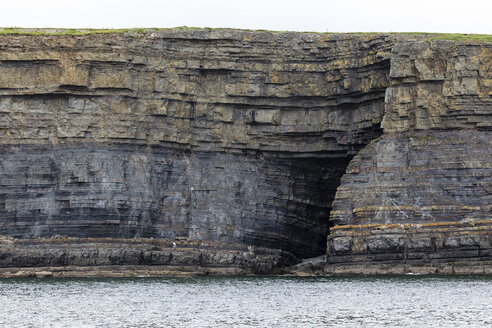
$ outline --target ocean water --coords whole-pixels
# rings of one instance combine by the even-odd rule
[[[63,279],[59,278],[27,279],[0,279],[0,327],[225,327],[492,327],[492,277],[395,276],[391,277],[349,277],[301,278],[279,277],[234,277],[150,278]]]

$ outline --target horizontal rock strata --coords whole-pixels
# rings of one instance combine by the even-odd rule
[[[206,274],[218,275],[241,274],[258,274],[271,272],[276,266],[283,266],[293,261],[292,255],[278,250],[229,243],[195,242],[184,239],[172,240],[148,238],[78,238],[57,236],[50,238],[18,239],[11,237],[1,237],[0,242],[0,277],[53,276],[134,276],[138,275],[151,276],[166,274],[173,275]]]
[[[394,272],[457,273],[491,273],[492,249],[492,97],[492,43],[462,43],[451,41],[433,41],[431,42],[403,43],[394,46],[391,62],[391,84],[386,93],[386,107],[383,136],[370,144],[351,161],[336,194],[330,219],[335,226],[329,235],[327,272],[363,272],[366,264],[368,273]],[[462,263],[471,262],[469,271]]]
[[[376,35],[370,36],[228,31],[224,30],[170,30],[141,35],[123,34],[76,36],[30,36],[0,35],[0,87],[2,119],[2,144],[78,142],[113,142],[182,147],[186,149],[211,151],[254,150],[294,153],[355,153],[378,134],[384,108],[381,100],[389,83],[389,52],[400,36]]]
[[[329,203],[318,195],[334,193],[337,180],[323,175],[341,175],[344,161],[338,163],[339,168],[327,167],[323,159],[281,159],[207,152],[186,152],[159,147],[144,149],[140,147],[119,144],[110,146],[91,144],[78,145],[62,144],[60,145],[12,146],[0,152],[2,159],[0,170],[2,189],[0,208],[2,234],[24,239],[60,235],[76,237],[144,238],[148,237],[170,239],[181,238],[228,243],[237,243],[288,250],[298,256],[315,254],[322,250],[326,232]],[[311,172],[307,177],[304,170]]]
[[[389,86],[390,52],[395,43],[411,37],[402,35],[340,35],[305,33],[282,33],[223,30],[166,30],[137,33],[78,35],[0,35],[0,235],[17,238],[1,266],[70,266],[126,264],[139,264],[100,241],[101,252],[89,264],[84,248],[95,250],[98,246],[68,239],[64,252],[47,242],[31,256],[31,244],[38,238],[110,238],[114,239],[153,238],[170,242],[184,241],[192,243],[190,257],[169,251],[184,264],[195,265],[201,245],[215,245],[216,255],[202,251],[211,260],[200,263],[203,267],[228,266],[251,272],[261,271],[325,253],[332,198],[349,160],[365,145],[381,134],[385,89]],[[237,255],[246,247],[262,248],[267,257],[259,258]],[[148,257],[147,249],[140,251],[129,247],[130,258]],[[175,266],[174,262],[155,260],[144,264]],[[103,249],[114,253],[113,260],[107,262]]]
[[[352,35],[195,29],[177,29],[140,32],[76,35],[0,35],[0,237],[0,276],[63,275],[94,275],[99,270],[105,275],[156,275],[168,273],[238,274],[275,272],[278,268],[327,253],[327,273],[467,273],[489,273],[491,261],[492,147],[492,44],[484,42],[422,41],[429,35]],[[318,260],[298,266],[320,269]]]

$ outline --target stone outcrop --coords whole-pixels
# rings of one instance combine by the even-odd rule
[[[0,236],[0,275],[32,275],[32,268],[59,275],[101,271],[118,274],[144,271],[151,275],[182,272],[227,274],[264,273],[325,254],[328,234],[328,262],[332,268],[382,260],[386,264],[401,263],[402,246],[409,257],[408,239],[418,235],[414,257],[437,253],[445,261],[456,256],[486,260],[484,243],[490,242],[490,104],[490,44],[465,44],[452,41],[419,42],[429,35],[374,34],[362,35],[195,29],[173,29],[78,35],[32,34],[0,34]],[[450,243],[449,253],[439,250]]]
[[[295,262],[300,259],[325,253],[329,211],[339,180],[352,156],[381,133],[380,125],[384,110],[384,93],[389,84],[389,55],[395,43],[409,37],[401,35],[329,35],[309,33],[283,33],[224,30],[178,30],[79,35],[0,35],[0,136],[1,152],[0,175],[0,235],[15,237],[19,241],[9,246],[8,255],[22,257],[27,266],[78,265],[88,257],[81,252],[68,250],[61,260],[53,260],[48,242],[44,243],[47,255],[23,256],[29,240],[39,238],[114,238],[120,244],[122,239],[145,238],[192,243],[196,249],[215,249],[216,257],[203,266],[229,266],[257,272]],[[116,263],[124,263],[125,254],[115,252]],[[101,255],[95,265],[111,264]],[[149,260],[148,265],[165,265],[161,260]],[[20,267],[23,261],[11,259],[2,264],[14,263]],[[149,245],[141,256],[145,258],[152,249]],[[269,266],[262,264],[269,255]],[[102,240],[101,251],[107,248]]]
[[[365,148],[351,161],[334,200],[331,219],[335,226],[329,238],[327,272],[391,272],[402,273],[410,271],[430,273],[491,273],[492,263],[492,43],[466,43],[450,41],[423,42],[401,43],[394,47],[391,60],[391,84],[386,93],[386,109],[383,122],[384,134]]]

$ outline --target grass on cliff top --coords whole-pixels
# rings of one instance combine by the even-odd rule
[[[125,33],[140,34],[144,34],[155,31],[176,30],[223,30],[242,31],[261,32],[280,33],[293,31],[272,31],[260,29],[255,30],[247,29],[223,28],[196,27],[180,26],[182,27],[164,28],[137,28],[115,29],[85,29],[49,28],[24,28],[14,27],[0,28],[0,34],[35,35],[82,35],[105,34],[121,34]],[[428,35],[429,40],[444,40],[467,41],[479,41],[492,42],[492,35],[482,34],[452,34],[440,33],[418,32],[348,32],[344,33],[330,32],[296,32],[299,33],[329,34],[350,34],[363,35],[386,34]]]
[[[31,28],[9,27],[0,28],[0,34],[27,35],[84,35],[107,34],[121,34],[125,33],[144,34],[155,31],[178,30],[213,30],[213,28],[205,27],[197,27],[179,26],[181,27],[163,28],[137,28],[109,29],[71,28]],[[217,28],[217,30],[223,30],[223,28]],[[241,30],[239,29],[228,29],[231,30]],[[258,31],[267,31],[265,30],[255,30]]]
[[[138,34],[141,34],[153,31],[160,30],[156,28],[139,28],[117,29],[76,29],[54,28],[48,28],[44,29],[38,28],[27,28],[9,27],[7,28],[0,28],[0,34],[28,35],[80,35],[103,34],[113,34],[131,32]]]
[[[464,41],[479,41],[492,42],[492,35],[482,34],[438,34],[438,36],[435,36],[430,39],[433,40],[445,40]]]

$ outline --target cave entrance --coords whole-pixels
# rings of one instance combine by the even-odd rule
[[[330,228],[330,214],[334,198],[342,176],[345,172],[350,161],[353,156],[347,157],[334,157],[320,156],[310,158],[294,159],[292,162],[293,194],[292,207],[294,216],[301,218],[306,227],[302,232],[298,230],[297,238],[293,238],[299,245],[298,254],[305,258],[320,256],[326,254],[326,243]]]
[[[260,193],[265,196],[257,204],[256,217],[251,219],[258,224],[258,228],[253,230],[242,241],[256,246],[283,250],[288,252],[298,259],[316,257],[326,254],[326,245],[330,227],[330,214],[335,194],[352,156],[335,156],[331,154],[311,154],[307,157],[291,156],[266,160],[268,167],[266,178],[270,190],[263,189],[261,185],[258,186]]]

